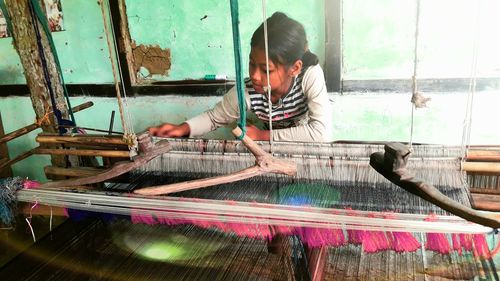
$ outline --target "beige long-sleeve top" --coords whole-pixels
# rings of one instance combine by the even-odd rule
[[[295,118],[293,126],[286,128],[272,130],[272,134],[273,140],[278,141],[317,142],[329,142],[333,140],[331,132],[332,128],[332,115],[331,103],[328,96],[325,83],[323,71],[319,65],[316,65],[306,68],[296,81],[300,87],[293,86],[289,93],[282,98],[284,101],[289,96],[297,94],[297,88],[303,93],[302,99],[298,101],[304,103],[304,112]],[[199,136],[235,121],[239,118],[239,111],[236,87],[233,87],[214,108],[203,113],[186,121],[190,128],[190,137]],[[252,88],[246,87],[245,92],[245,97],[247,108],[255,112],[255,93]],[[290,103],[296,104],[298,98],[290,97]],[[260,106],[262,111],[267,112],[266,106]],[[272,113],[273,125],[274,128],[275,115]],[[265,98],[265,105],[267,105],[267,98]],[[268,115],[261,119],[267,119]]]

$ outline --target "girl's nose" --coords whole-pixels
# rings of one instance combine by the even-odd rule
[[[256,69],[252,70],[254,71],[251,70],[250,77],[252,80],[253,81],[259,81],[261,80],[261,76],[259,71]]]

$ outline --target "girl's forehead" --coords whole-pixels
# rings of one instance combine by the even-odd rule
[[[252,61],[257,64],[266,64],[266,57],[265,50],[264,50],[261,48],[256,47],[252,47],[251,50],[251,51],[249,56]],[[269,64],[270,66],[274,66],[275,65],[271,59],[269,59]]]

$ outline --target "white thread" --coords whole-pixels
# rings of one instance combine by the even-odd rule
[[[345,210],[314,207],[286,206],[275,205],[262,203],[229,205],[201,199],[192,200],[186,199],[179,202],[178,198],[164,197],[160,199],[114,196],[110,196],[103,193],[97,194],[73,193],[65,191],[56,191],[36,189],[23,189],[18,192],[18,200],[24,202],[30,202],[36,198],[36,202],[77,209],[88,210],[96,210],[118,214],[129,214],[131,209],[137,210],[138,214],[155,212],[155,214],[172,218],[187,218],[206,220],[215,220],[230,213],[230,216],[226,216],[227,221],[243,223],[265,223],[278,225],[305,226],[327,228],[337,228],[342,225],[348,229],[419,232],[452,233],[491,233],[491,228],[478,225],[453,216],[438,216],[438,221],[434,222],[425,221],[426,215],[402,213],[394,214],[398,218],[389,220],[381,218],[372,218],[367,216],[372,211],[357,211],[354,215]],[[193,215],[193,210],[203,211]],[[233,217],[236,209],[239,217]]]
[[[33,241],[34,242],[36,242],[36,238],[35,235],[34,230],[31,224],[32,215],[32,211],[37,205],[38,207],[38,201],[35,201],[33,205],[30,209],[30,211],[29,215],[25,220],[27,223],[30,229],[32,235]]]
[[[470,141],[472,120],[472,116],[473,100],[475,92],[476,87],[476,83],[478,54],[479,31],[480,11],[480,1],[477,2],[476,19],[476,23],[474,35],[473,46],[473,51],[471,69],[469,85],[469,91],[467,95],[466,110],[463,125],[462,143],[461,144],[463,159],[462,157],[462,162],[465,162],[468,153],[468,149],[470,145]]]
[[[271,88],[269,80],[270,75],[269,74],[269,68],[268,45],[268,40],[267,25],[266,2],[265,0],[262,0],[262,12],[263,16],[264,36],[265,53],[266,59],[266,70],[267,86],[264,87],[264,90],[267,91],[268,97],[268,101],[269,121],[268,119],[269,127],[269,131],[270,153],[272,154],[274,150],[273,147],[273,140],[272,115],[272,111]]]
[[[412,97],[416,94],[418,90],[417,87],[417,76],[418,54],[418,45],[419,29],[420,7],[420,0],[417,0],[416,7],[416,21],[415,34],[414,57],[414,71],[412,79]],[[411,119],[410,134],[409,147],[412,152],[413,149],[412,145],[413,143],[414,121],[414,110],[416,105],[413,103],[411,103]]]
[[[51,205],[50,208],[50,213],[49,228],[50,233],[52,230],[52,226],[53,214],[53,210]]]
[[[135,134],[133,128],[132,118],[128,108],[125,86],[123,82],[123,75],[121,69],[121,65],[119,59],[117,59],[119,56],[116,43],[114,40],[115,36],[113,23],[112,20],[109,21],[111,26],[111,33],[113,37],[113,42],[110,41],[107,20],[104,4],[104,0],[100,0],[101,8],[103,19],[104,28],[107,41],[110,58],[111,62],[117,97],[120,115],[121,120],[124,131],[124,139],[126,139],[130,147],[135,147],[136,143],[134,142],[135,138]],[[122,102],[120,90],[116,73],[118,70],[119,77],[121,84],[123,95],[123,104]],[[106,1],[109,19],[111,19],[111,14],[109,7],[109,1]],[[116,60],[117,68],[115,65],[115,58]]]

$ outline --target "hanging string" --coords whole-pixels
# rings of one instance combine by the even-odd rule
[[[270,138],[269,140],[270,146],[270,153],[272,154],[274,150],[273,147],[273,137],[272,114],[271,88],[270,84],[269,63],[268,40],[267,20],[266,7],[266,1],[262,0],[262,10],[264,30],[264,43],[265,47],[266,67],[266,72],[267,84],[266,88],[268,97],[268,104],[269,118],[268,122]]]
[[[416,19],[415,36],[414,53],[414,66],[412,80],[412,97],[417,94],[418,90],[417,80],[418,50],[419,27],[420,13],[420,0],[417,0],[416,7]],[[412,144],[413,140],[414,124],[414,114],[415,106],[416,106],[412,101],[411,106],[411,116],[410,133],[410,137],[409,144],[410,150],[413,150]]]
[[[76,125],[76,120],[73,113],[71,104],[69,98],[69,93],[67,89],[65,84],[61,65],[57,53],[54,41],[53,40],[50,29],[48,25],[48,21],[39,4],[38,0],[31,0],[30,10],[33,9],[32,17],[34,17],[33,22],[38,35],[39,34],[38,27],[36,17],[40,23],[49,43],[50,48],[52,52],[59,78],[63,89],[63,93],[67,104],[68,110],[69,115],[73,124]],[[42,53],[44,52],[40,51]]]
[[[124,98],[123,100],[125,105],[125,118],[127,118],[128,125],[129,127],[129,131],[133,133],[134,135],[133,124],[134,124],[133,120],[132,115],[128,109],[128,101],[125,86],[122,82],[121,84]],[[120,81],[124,81],[122,69],[120,60],[117,60],[118,68],[118,72],[120,77]],[[119,57],[119,53],[117,45],[115,41],[113,41],[113,45],[115,54],[115,58]],[[113,21],[111,19],[110,21],[112,38],[116,38]],[[109,0],[107,1],[108,9],[108,16],[110,19],[112,18],[111,13],[110,5],[109,4]]]
[[[55,93],[53,88],[52,83],[48,69],[48,64],[45,56],[45,52],[42,43],[42,39],[40,31],[38,27],[38,22],[37,18],[35,14],[34,6],[32,2],[28,2],[28,6],[36,37],[37,46],[40,59],[42,65],[42,69],[46,86],[48,90],[52,109],[54,115],[56,119],[57,125],[63,124],[62,114],[60,110],[58,109],[57,104],[55,98]],[[59,130],[60,134],[65,133],[60,128]]]
[[[470,141],[472,120],[472,116],[473,100],[476,88],[477,69],[478,55],[478,51],[479,47],[478,44],[479,40],[480,20],[480,0],[477,3],[476,17],[475,28],[473,43],[473,51],[471,68],[469,84],[469,89],[467,97],[466,105],[466,109],[465,116],[463,124],[463,130],[461,148],[463,157],[461,162],[465,162],[468,153],[468,149],[470,146]]]
[[[242,130],[242,134],[237,138],[242,140],[246,133],[246,102],[244,94],[244,85],[242,67],[242,60],[239,27],[239,23],[238,0],[230,0],[232,27],[233,39],[233,43],[235,62],[236,86],[240,116],[238,123],[239,128]]]
[[[111,19],[111,15],[108,13],[109,18],[105,10],[106,9],[105,4],[103,0],[99,0],[103,21],[106,38],[111,64],[118,104],[119,108],[120,116],[124,131],[124,139],[131,149],[137,147],[137,139],[134,132],[133,127],[132,118],[128,110],[128,106],[126,96],[126,92],[125,87],[123,81],[123,75],[121,70],[121,66],[119,60],[115,61],[118,56],[118,51],[115,42],[111,42],[110,33],[108,27],[108,18],[111,25],[112,25],[112,29],[111,33],[114,39],[115,37],[113,23]],[[109,12],[109,3],[110,2],[106,1],[107,7]],[[122,99],[121,93],[123,93],[124,98]],[[120,84],[122,85],[122,89],[120,89]]]
[[[33,242],[36,242],[36,238],[33,227],[32,226],[31,222],[32,216],[32,212],[34,208],[38,207],[38,201],[35,201],[33,205],[31,207],[29,212],[29,216],[25,218],[25,220],[27,223],[29,228],[32,235]]]

